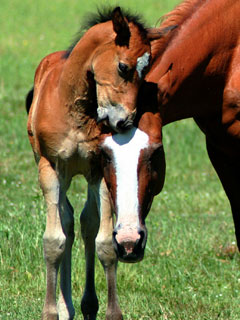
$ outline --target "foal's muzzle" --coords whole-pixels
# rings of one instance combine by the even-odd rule
[[[113,232],[113,245],[118,258],[120,261],[125,262],[131,263],[138,262],[142,260],[144,256],[144,250],[146,245],[147,237],[147,230],[142,228],[137,229],[133,231],[134,230],[129,230],[130,232],[126,230],[120,228],[116,228]]]
[[[98,116],[97,118],[97,122],[104,122],[113,129],[116,133],[121,133],[129,129],[133,126],[133,121],[135,116],[135,112],[130,113],[125,110],[122,106],[118,105],[114,106],[102,107],[98,107],[97,112]]]

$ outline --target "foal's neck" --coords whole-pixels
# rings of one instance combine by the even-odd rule
[[[61,94],[69,98],[70,101],[81,100],[88,100],[91,95],[88,91],[92,89],[92,84],[93,80],[91,76],[92,68],[92,60],[95,54],[97,49],[103,44],[113,39],[114,35],[112,27],[112,23],[108,21],[104,23],[96,25],[92,27],[86,32],[73,49],[71,53],[67,59],[63,69],[61,78],[60,79]]]

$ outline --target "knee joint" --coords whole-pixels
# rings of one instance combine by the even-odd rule
[[[58,261],[62,256],[65,250],[66,236],[63,234],[57,236],[44,234],[43,240],[44,252],[44,256],[46,260],[51,262],[54,263]]]
[[[117,259],[116,252],[115,254],[114,248],[112,242],[112,238],[104,239],[105,240],[97,238],[96,241],[96,248],[97,254],[99,259],[103,265],[103,266],[107,267],[113,264],[114,264]]]

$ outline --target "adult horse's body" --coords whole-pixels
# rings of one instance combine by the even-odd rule
[[[193,117],[206,136],[208,153],[212,163],[217,172],[231,204],[238,247],[240,248],[240,201],[239,192],[240,170],[240,59],[240,22],[239,18],[240,10],[240,2],[233,0],[186,0],[166,16],[160,28],[163,28],[175,24],[179,26],[163,39],[154,41],[152,45],[152,54],[153,64],[146,78],[149,87],[153,87],[157,92],[158,105],[161,116],[162,126],[184,118]]]
[[[66,195],[73,176],[82,173],[88,181],[88,198],[81,216],[82,235],[85,243],[86,267],[86,284],[81,306],[85,319],[95,319],[98,308],[98,303],[95,291],[94,274],[95,237],[97,253],[105,269],[108,286],[108,302],[107,319],[123,319],[117,301],[115,276],[117,259],[116,252],[120,260],[134,262],[142,259],[147,237],[145,222],[154,194],[159,193],[163,184],[164,170],[163,153],[158,113],[140,111],[135,119],[137,93],[150,61],[150,40],[160,35],[144,28],[134,17],[123,16],[120,9],[116,8],[111,14],[97,19],[98,23],[88,30],[70,51],[53,53],[42,60],[36,72],[33,90],[28,94],[27,107],[29,111],[28,126],[28,135],[38,166],[40,183],[47,205],[47,221],[44,236],[44,253],[47,270],[47,285],[46,296],[42,319],[59,320],[74,319],[74,309],[71,296],[71,249],[74,238],[74,226],[73,209]],[[56,303],[56,291],[57,277],[59,266],[61,270],[60,294],[58,307]],[[113,208],[117,215],[117,222],[113,235],[113,223],[112,212]],[[155,166],[158,161],[163,166]]]

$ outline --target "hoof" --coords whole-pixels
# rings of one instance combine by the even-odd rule
[[[59,320],[58,314],[56,313],[47,313],[49,314],[44,313],[43,315],[42,313],[42,320]]]
[[[98,305],[98,301],[97,297],[95,293],[90,295],[90,294],[85,293],[82,299],[81,303],[81,307],[82,313],[84,317],[84,320],[96,320],[96,318],[99,306]]]
[[[88,315],[84,315],[84,320],[96,320],[96,314],[86,314]]]
[[[117,310],[113,311],[107,311],[106,316],[106,320],[123,320],[123,318],[122,314],[120,310]]]

